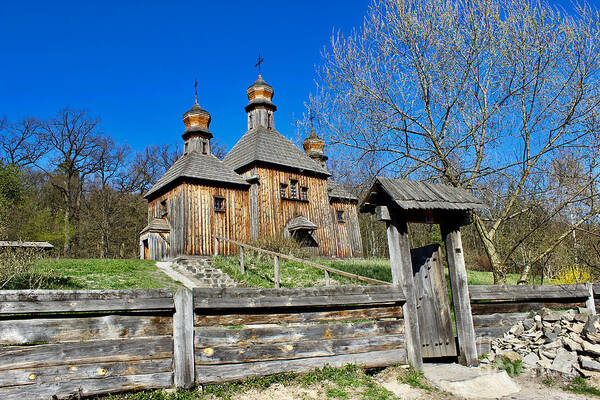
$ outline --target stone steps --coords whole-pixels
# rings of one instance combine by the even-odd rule
[[[198,287],[213,287],[217,288],[232,287],[237,287],[237,282],[220,269],[212,267],[208,258],[198,257],[179,257],[173,260],[173,266],[182,272],[193,276],[200,286]]]

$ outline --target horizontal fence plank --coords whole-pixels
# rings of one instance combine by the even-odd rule
[[[528,317],[529,313],[493,313],[495,314],[477,315],[473,315],[473,323],[475,328],[485,326],[494,326],[511,325],[511,326]]]
[[[323,324],[265,327],[245,327],[238,329],[232,329],[228,327],[217,327],[195,328],[194,337],[195,346],[199,347],[228,345],[233,346],[264,344],[308,340],[353,338],[404,333],[404,320],[396,321],[377,321],[342,324]]]
[[[541,301],[533,302],[508,302],[486,303],[472,303],[471,308],[472,314],[476,315],[498,313],[502,313],[521,312],[541,310],[543,308],[557,309],[568,308],[585,307],[585,301],[573,302],[566,298],[563,303],[556,300],[558,299],[553,299],[552,302],[545,302]]]
[[[323,311],[308,311],[303,307],[301,312],[276,313],[271,310],[265,313],[239,314],[207,315],[194,314],[194,326],[237,325],[264,324],[291,323],[328,322],[339,322],[370,319],[399,318],[403,317],[403,311],[401,306],[369,306],[367,305],[359,308],[337,307],[333,310]]]
[[[172,293],[170,289],[152,289],[150,290],[25,290],[12,290],[0,291],[0,314],[43,313],[72,312],[85,312],[147,310],[172,310],[174,306]]]
[[[294,372],[298,373],[307,372],[315,368],[321,367],[327,364],[333,367],[341,367],[349,363],[371,368],[388,366],[400,364],[406,364],[406,352],[404,348],[399,349],[379,351],[374,351],[366,353],[348,354],[332,356],[287,360],[270,361],[235,364],[211,365],[196,365],[196,383],[203,384],[219,383],[243,379],[252,376],[266,376],[282,372]]]
[[[578,298],[587,298],[589,294],[586,284],[574,284],[572,285],[536,285],[532,286],[524,285],[509,286],[499,285],[469,285],[469,292],[471,301],[481,301],[485,300],[496,301],[510,301],[539,300],[573,299]]]
[[[392,285],[388,286],[354,287],[347,286],[330,287],[283,289],[226,288],[220,289],[194,288],[194,308],[199,309],[205,308],[212,309],[230,309],[268,307],[285,307],[318,306],[364,304],[377,304],[403,302],[405,298],[400,287]]]
[[[330,356],[335,355],[360,353],[383,350],[398,349],[404,347],[404,335],[384,335],[380,336],[364,338],[303,341],[298,342],[292,341],[285,343],[236,346],[196,347],[195,361],[196,365],[203,364],[215,364],[262,361]]]
[[[105,340],[51,344],[44,344],[32,346],[12,346],[0,347],[0,371],[22,368],[30,368],[93,363],[129,361],[148,359],[171,358],[173,349],[173,341],[171,336],[163,336],[161,337]]]
[[[29,319],[14,319],[0,320],[0,344],[22,344],[38,342],[52,343],[100,339],[110,339],[172,335],[172,318],[169,316],[131,315],[110,315],[98,317],[69,317]]]
[[[101,379],[87,379],[55,382],[36,385],[28,385],[0,388],[0,398],[4,400],[23,400],[48,399],[55,395],[60,399],[64,399],[70,396],[76,398],[79,396],[91,396],[124,391],[165,388],[173,386],[173,375],[170,371],[162,373],[110,377]]]
[[[70,365],[65,365],[48,367],[19,369],[0,371],[0,387],[6,386],[23,385],[35,385],[50,382],[97,378],[95,379],[102,379],[114,376],[121,376],[165,372],[173,372],[172,360],[168,358],[164,359],[133,361],[115,363],[100,363],[80,364],[76,366]]]

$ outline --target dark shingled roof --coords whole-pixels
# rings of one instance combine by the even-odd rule
[[[224,163],[232,169],[237,171],[243,167],[251,164],[255,162],[261,162],[278,165],[321,174],[329,176],[330,174],[326,169],[309,157],[289,140],[275,130],[270,130],[262,126],[259,126],[245,133],[224,159]]]
[[[242,186],[249,187],[248,183],[239,175],[212,154],[202,154],[197,151],[192,151],[179,158],[145,195],[146,198],[178,179],[183,178],[194,179]]]
[[[328,194],[330,198],[334,198],[346,200],[350,200],[357,201],[357,197],[352,194],[341,185],[330,178],[327,183],[328,190]]]
[[[363,207],[368,203],[374,203],[373,198],[380,188],[393,199],[397,205],[403,209],[429,209],[460,210],[483,209],[488,208],[481,200],[465,189],[453,187],[448,185],[418,182],[402,179],[393,179],[377,177],[374,184],[367,197],[363,202]]]

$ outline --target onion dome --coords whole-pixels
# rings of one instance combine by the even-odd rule
[[[209,113],[205,110],[199,106],[198,102],[196,101],[192,108],[183,115],[183,121],[185,125],[186,129],[183,136],[184,140],[193,135],[201,135],[212,139],[212,134],[209,130],[209,126],[211,121],[211,117]]]
[[[305,151],[308,156],[319,163],[324,166],[328,158],[324,153],[325,141],[314,132],[312,129],[311,132],[307,138],[303,142],[303,146]]]
[[[247,95],[250,102],[256,99],[264,99],[271,102],[274,95],[274,91],[272,87],[264,81],[260,73],[257,79],[247,90]]]
[[[260,73],[257,79],[247,90],[247,95],[249,100],[249,104],[245,108],[246,112],[249,112],[257,107],[261,107],[272,111],[276,111],[276,106],[272,102],[274,91],[272,87],[264,81]]]

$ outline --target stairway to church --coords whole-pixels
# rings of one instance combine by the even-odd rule
[[[172,265],[182,273],[185,275],[190,275],[198,285],[198,287],[237,287],[237,282],[227,274],[221,270],[213,267],[210,264],[209,258],[203,257],[195,257],[187,256],[185,257],[179,257],[173,260]]]

